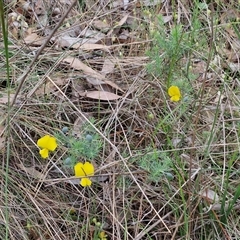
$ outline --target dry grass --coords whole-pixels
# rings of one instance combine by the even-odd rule
[[[21,24],[16,32],[9,28],[11,83],[12,92],[17,98],[10,110],[2,103],[0,116],[3,120],[10,114],[10,134],[2,133],[10,143],[11,149],[8,177],[5,179],[7,152],[3,147],[1,151],[2,165],[1,169],[0,224],[0,238],[5,240],[8,229],[8,239],[42,239],[71,240],[90,239],[97,240],[100,232],[105,231],[109,239],[240,239],[239,218],[239,200],[234,201],[233,210],[224,218],[239,185],[239,37],[238,33],[240,12],[238,4],[233,1],[222,3],[215,2],[206,9],[207,3],[203,1],[166,1],[149,7],[146,2],[131,2],[125,12],[121,6],[114,3],[85,1],[77,4],[70,12],[56,32],[53,39],[39,52],[40,45],[26,44],[23,40],[26,36],[26,30]],[[74,171],[64,169],[63,162],[68,156],[69,149],[62,142],[48,160],[41,159],[36,144],[38,138],[46,134],[57,135],[65,125],[79,137],[84,133],[83,125],[89,123],[100,138],[103,146],[99,155],[92,161],[97,171],[91,187],[85,188],[71,182]],[[181,53],[180,58],[164,58],[160,70],[156,68],[147,71],[146,65],[155,60],[151,51],[154,47],[152,34],[159,26],[156,18],[157,14],[164,15],[166,22],[163,29],[158,29],[169,36],[171,29],[181,24],[188,39],[181,39],[180,43],[189,44],[189,48]],[[41,14],[23,10],[22,2],[15,5],[9,3],[6,14],[17,11],[21,13],[28,25],[46,40],[49,32],[54,28],[69,5],[57,2],[51,3],[38,1],[38,8]],[[96,27],[96,20],[106,21],[110,27],[104,37],[96,43],[108,47],[97,49],[79,49],[57,40],[71,31],[87,29],[99,31]],[[90,84],[92,75],[70,66],[63,60],[69,56],[76,57],[89,67],[100,73],[107,59],[114,63],[105,77],[124,91],[112,86]],[[82,92],[96,90],[112,91],[122,97],[117,100],[102,101],[85,97]],[[179,103],[171,103],[166,91],[170,83],[180,85],[183,97]],[[4,50],[2,44],[0,49],[1,69],[1,92],[5,93]],[[165,163],[170,158],[171,164],[158,175],[153,176],[154,168],[162,168],[153,162]],[[193,23],[194,17],[199,14],[200,31]],[[142,165],[147,161],[152,172],[148,172]],[[165,49],[159,49],[159,59],[164,55]],[[41,26],[47,16],[48,27]],[[42,14],[39,7],[43,8],[47,15]],[[22,82],[20,77],[25,73],[26,77]],[[121,23],[127,13],[129,18]],[[170,174],[174,179],[168,178],[166,174]],[[79,161],[84,161],[83,157],[79,156]],[[32,62],[32,69],[27,70]],[[95,119],[93,124],[89,118]]]

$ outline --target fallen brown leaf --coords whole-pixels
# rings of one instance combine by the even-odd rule
[[[85,74],[90,76],[94,78],[96,78],[102,80],[104,79],[104,76],[94,70],[83,63],[83,62],[76,58],[72,57],[67,57],[62,60],[62,62],[68,63],[70,67],[74,68],[74,69],[83,71]],[[99,84],[101,84],[100,82]]]
[[[115,63],[112,59],[106,58],[103,64],[103,66],[101,72],[104,76],[107,74],[111,73],[112,72],[113,72],[115,65]]]
[[[24,39],[25,43],[33,46],[41,46],[43,44],[44,40],[44,38],[39,36],[37,33],[32,33],[29,35]]]
[[[20,168],[20,169],[24,171],[32,177],[37,179],[41,179],[42,180],[46,178],[46,176],[40,172],[38,171],[33,167],[26,167],[21,163],[16,165]]]
[[[110,92],[102,91],[88,91],[90,92],[85,92],[79,93],[81,96],[86,97],[93,99],[109,101],[114,100],[116,100],[122,97],[120,96]]]
[[[104,32],[108,31],[110,28],[110,26],[106,21],[96,20],[93,22],[93,25],[95,28],[100,30]]]
[[[34,93],[38,96],[40,96],[45,94],[49,94],[57,89],[56,87],[51,81],[47,80],[46,83],[47,84],[42,84],[40,88]],[[66,78],[56,77],[52,76],[54,77],[51,78],[57,86],[63,86],[67,84],[68,80]]]

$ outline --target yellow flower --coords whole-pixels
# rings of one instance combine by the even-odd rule
[[[85,164],[79,162],[74,166],[75,176],[76,177],[80,177],[82,178],[80,182],[81,186],[85,187],[87,186],[91,186],[92,182],[88,177],[89,176],[93,176],[94,174],[94,167],[91,163],[87,162],[83,163]]]
[[[107,236],[105,232],[103,231],[102,230],[99,234],[99,238],[102,240],[107,240]]]
[[[180,90],[177,86],[171,86],[170,88],[169,86],[168,93],[171,98],[169,99],[174,102],[178,102],[181,98],[181,95]]]
[[[46,159],[49,155],[49,151],[54,151],[57,147],[57,143],[55,138],[48,135],[45,135],[45,136],[41,138],[37,141],[37,146],[42,149],[39,152],[42,158]]]

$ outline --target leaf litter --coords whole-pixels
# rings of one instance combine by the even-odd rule
[[[56,58],[51,59],[52,52],[62,59],[52,69],[51,79],[61,89],[71,84],[75,90],[66,91],[66,95],[73,101],[73,93],[76,105],[84,111],[89,111],[90,116],[95,116],[92,109],[96,108],[96,102],[91,100],[115,101],[121,99],[122,95],[134,86],[141,94],[134,96],[134,91],[132,95],[137,105],[125,106],[120,109],[121,114],[114,109],[110,118],[109,122],[117,116],[116,126],[110,126],[115,129],[117,134],[110,133],[109,137],[118,147],[131,145],[135,146],[140,142],[151,142],[155,140],[147,137],[149,129],[143,130],[143,126],[154,125],[154,119],[141,123],[145,110],[154,111],[154,116],[162,116],[163,106],[161,105],[162,99],[159,89],[159,82],[163,80],[155,79],[156,83],[150,93],[141,89],[146,89],[149,79],[136,77],[149,59],[145,55],[145,50],[143,45],[147,46],[149,39],[142,43],[140,35],[146,31],[145,21],[149,24],[144,16],[136,14],[142,11],[142,7],[159,7],[159,13],[163,14],[163,21],[171,26],[175,17],[173,16],[170,2],[164,1],[131,1],[113,1],[112,5],[102,2],[87,1],[84,7],[92,10],[94,14],[89,10],[89,16],[74,10],[70,13],[62,28],[51,40],[50,44],[45,48],[45,54],[49,57],[42,56],[42,61],[46,60],[47,67],[54,65]],[[63,10],[72,1],[59,1],[59,5],[52,8],[52,15],[49,7],[50,3],[46,4],[42,1],[36,1],[34,6],[30,2],[20,1],[18,8],[16,7],[12,14],[8,15],[9,19],[10,32],[15,39],[22,39],[21,43],[29,49],[41,46],[44,42],[49,32],[58,20]],[[237,34],[234,28],[229,28],[225,22],[230,20],[226,16],[219,18],[230,38],[231,45],[220,53],[227,58],[227,64],[222,64],[218,66],[236,73],[239,69],[238,59],[239,60],[238,48]],[[52,125],[54,129],[66,122],[65,115],[64,103],[59,104],[59,98],[55,97],[47,111],[40,111],[39,122],[44,121],[44,125],[41,130],[37,125],[38,130],[37,134],[42,133],[45,129],[48,118],[53,111],[57,119]],[[109,209],[114,208],[111,197],[121,191],[121,179],[116,178],[115,174],[123,170],[118,168],[116,163],[116,168],[108,169],[112,174],[106,179],[110,182],[102,183],[106,187],[103,194],[99,191],[100,196]],[[59,210],[66,209],[66,205],[75,201],[74,196],[67,196],[64,202],[59,208],[53,198],[58,195],[53,192],[51,201],[44,201],[49,198],[49,189],[46,194],[40,195],[47,187],[43,185],[36,196],[36,201],[42,201],[44,205],[53,210],[47,217],[54,221],[53,215]],[[159,205],[159,195],[164,204],[164,194],[159,186],[146,185],[144,176],[135,176],[135,178],[144,185],[144,190],[152,200],[156,200],[157,204],[153,203],[157,210],[163,205]],[[135,204],[135,196],[144,198],[144,201],[140,203],[138,218],[142,219],[146,218],[155,221],[156,217],[145,211],[145,207],[149,212],[149,204],[137,188],[137,192],[129,193],[131,204]],[[37,99],[48,99],[49,95],[57,90],[56,86],[50,81],[43,81],[44,83],[35,92]],[[193,67],[192,73],[199,76],[196,89],[200,88],[206,68],[206,60],[202,57]],[[218,191],[207,186],[205,191],[199,191],[198,196],[210,203],[219,201]],[[25,167],[22,163],[17,167],[27,174],[36,179],[44,179],[44,175],[34,167]],[[69,108],[68,112],[76,133],[79,137],[79,128],[84,124],[73,109]],[[215,114],[207,115],[203,112],[204,117],[200,119],[205,122],[205,126],[210,132]],[[140,223],[144,226],[139,230],[137,224],[133,226],[137,236],[143,236],[147,233],[152,234],[152,230],[146,231],[144,222]],[[106,156],[111,155],[112,150],[106,147],[100,161],[108,160],[114,163],[117,153],[109,160]],[[131,178],[124,177],[124,189],[135,189],[134,182],[127,181]],[[68,185],[56,185],[56,188],[50,188],[54,191],[58,188],[69,193],[77,190],[71,188],[69,192]],[[29,122],[24,118],[20,118],[19,124],[23,123],[26,130],[32,136],[34,130],[29,130],[27,126]],[[26,105],[26,111],[33,119],[39,109],[33,109]],[[105,222],[112,220],[103,208],[99,209]],[[178,9],[180,13],[177,21],[184,19],[184,8],[179,4]],[[62,220],[63,214],[55,217],[65,228],[66,219]],[[58,231],[59,239],[67,239],[60,228],[53,231]],[[215,82],[215,75],[211,73],[207,87]],[[73,77],[67,75],[59,77],[56,71],[60,71],[63,75],[70,71]],[[116,192],[111,187],[112,178],[114,183],[118,183]],[[186,151],[193,145],[190,141],[184,146]],[[105,115],[100,111],[100,120],[105,121]],[[141,18],[145,19],[141,24],[133,25]],[[217,98],[212,97],[209,104],[216,103]],[[130,203],[127,195],[122,204]],[[42,71],[41,64],[37,65],[38,73]],[[68,57],[60,55],[65,51],[69,53]],[[131,79],[136,79],[137,85],[132,85]],[[160,148],[166,143],[155,143]],[[182,187],[183,192],[188,194],[188,189]],[[201,145],[199,140],[197,145],[199,153]],[[57,163],[61,162],[61,156],[57,156]],[[31,214],[36,217],[39,212],[36,211]],[[174,139],[180,142],[183,136]],[[199,159],[194,159],[194,163],[199,164]],[[150,108],[147,98],[152,100]],[[129,160],[129,166],[136,167]],[[175,218],[173,217],[173,226],[176,226]],[[214,91],[209,91],[209,95],[214,95]],[[179,118],[179,126],[184,118]],[[119,209],[117,205],[115,213],[118,214]],[[157,223],[162,228],[162,220]],[[44,238],[54,238],[43,234]],[[81,213],[84,217],[88,218],[83,211]],[[167,205],[167,214],[171,214]],[[113,12],[112,16],[105,11]],[[2,98],[4,105],[7,99]],[[119,9],[112,10],[115,5]],[[39,231],[44,228],[41,224]],[[95,15],[99,11],[100,17]],[[189,156],[189,163],[193,158]],[[88,199],[81,196],[88,203]],[[29,98],[27,103],[32,104]],[[152,93],[158,91],[156,96]],[[71,235],[71,230],[66,234]],[[235,110],[238,106],[232,106]],[[135,136],[137,140],[132,142]],[[117,195],[117,199],[123,200]],[[1,126],[2,132],[5,127]],[[80,212],[81,207],[77,206]],[[153,99],[149,98],[153,94]],[[54,106],[54,101],[58,102]],[[48,219],[44,224],[48,224]],[[41,74],[37,77],[42,78]]]

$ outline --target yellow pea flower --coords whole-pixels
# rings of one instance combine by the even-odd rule
[[[99,238],[102,240],[107,240],[107,234],[103,231],[102,230],[99,234]]]
[[[88,177],[89,176],[93,176],[94,174],[94,166],[89,162],[85,162],[84,164],[80,162],[74,166],[75,177],[81,177],[80,185],[84,187],[89,186],[91,186],[92,182]]]
[[[168,95],[172,98],[169,99],[174,102],[178,102],[181,98],[181,94],[180,89],[176,86],[173,86],[169,87],[168,91]]]
[[[45,135],[45,136],[41,138],[37,141],[37,145],[41,150],[39,152],[42,158],[46,159],[49,155],[49,151],[54,151],[57,147],[57,145],[56,138],[52,137],[48,135]]]

